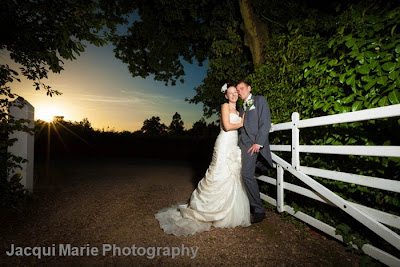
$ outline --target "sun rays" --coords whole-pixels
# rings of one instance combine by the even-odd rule
[[[78,139],[86,144],[89,148],[94,148],[89,144],[90,143],[78,134],[68,127],[68,122],[63,121],[62,117],[58,117],[58,118],[62,118],[58,120],[57,116],[53,116],[51,121],[47,121],[41,120],[43,121],[40,126],[40,127],[36,133],[37,136],[40,136],[42,134],[47,134],[47,153],[46,153],[49,157],[51,142],[54,141],[50,139],[52,135],[56,137],[62,143],[63,147],[68,153],[69,149],[68,144],[64,139],[66,136],[65,137],[65,133],[71,134],[73,137]],[[43,133],[45,131],[48,133]]]

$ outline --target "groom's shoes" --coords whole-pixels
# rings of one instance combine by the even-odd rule
[[[254,216],[255,208],[252,206],[250,206],[250,213],[253,217]]]
[[[264,220],[265,216],[265,213],[254,213],[253,217],[251,221],[252,224],[262,222],[260,221]]]

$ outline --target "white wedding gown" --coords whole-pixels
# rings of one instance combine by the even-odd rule
[[[207,170],[205,175],[191,195],[190,204],[183,204],[174,206],[160,210],[155,216],[159,222],[161,227],[166,233],[181,236],[194,235],[192,234],[210,230],[211,226],[222,228],[232,228],[238,226],[243,226],[245,227],[250,225],[250,212],[249,201],[241,177],[241,152],[238,146],[238,131],[235,130],[226,132],[221,129],[214,146],[214,150],[212,160]],[[237,114],[231,113],[230,118],[231,123],[240,123],[241,119]]]

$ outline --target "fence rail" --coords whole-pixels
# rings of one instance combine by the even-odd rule
[[[304,166],[300,166],[300,153],[310,153],[386,157],[400,157],[400,146],[365,146],[321,145],[299,145],[300,135],[300,129],[304,128],[387,118],[400,116],[400,104],[378,108],[301,120],[298,113],[293,113],[291,122],[272,125],[271,132],[287,130],[292,130],[292,145],[271,145],[271,151],[291,152],[291,163],[287,162],[272,152],[272,156],[277,172],[277,177],[273,178],[262,175],[256,178],[277,187],[277,195],[276,199],[262,193],[260,198],[277,207],[278,212],[286,212],[339,240],[343,241],[342,236],[336,234],[335,228],[300,211],[295,212],[293,208],[284,204],[284,191],[287,190],[332,206],[338,207],[381,237],[395,248],[400,250],[400,236],[387,226],[400,229],[400,217],[389,213],[378,210],[346,200],[334,193],[311,177],[312,176],[375,188],[400,193],[400,181],[322,169]],[[367,254],[389,266],[400,266],[400,259],[384,251],[369,244],[365,244],[361,249]],[[287,171],[307,185],[310,189],[286,182],[283,177]]]

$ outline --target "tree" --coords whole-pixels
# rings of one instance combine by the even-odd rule
[[[0,133],[7,135],[13,131],[27,130],[26,121],[16,120],[8,114],[9,101],[16,97],[9,84],[15,81],[19,81],[18,75],[21,74],[33,82],[36,90],[45,89],[49,96],[62,94],[43,83],[49,71],[59,73],[63,68],[63,61],[76,59],[85,48],[84,41],[95,45],[102,45],[106,43],[105,38],[99,33],[105,25],[111,29],[124,20],[118,16],[119,5],[107,3],[109,1],[51,0],[32,1],[26,0],[17,1],[11,0],[1,1],[0,16],[0,52],[9,55],[12,60],[21,65],[19,72],[2,63],[0,65]],[[6,148],[13,142],[3,137],[0,141],[0,161],[2,169],[0,173],[0,193],[3,197],[1,205],[8,206],[12,204],[4,202],[11,199],[15,200],[17,179],[8,180],[7,173],[3,168],[16,168],[22,160],[6,152]]]
[[[264,53],[264,49],[268,42],[268,37],[269,33],[267,24],[265,23],[259,18],[252,5],[251,0],[239,0],[240,13],[243,19],[244,28],[244,44],[250,48],[251,53],[254,66],[259,66],[263,64],[265,60]]]
[[[399,39],[399,32],[396,26],[400,18],[398,5],[393,1],[388,1],[384,4],[367,1],[344,9],[338,14],[315,12],[311,12],[307,18],[310,23],[302,24],[296,19],[291,20],[288,25],[290,31],[274,35],[267,49],[266,64],[260,67],[249,76],[255,93],[265,95],[270,102],[273,121],[278,122],[291,120],[291,112],[299,112],[302,118],[313,117],[359,110],[392,104],[398,104],[400,100],[399,85],[399,67],[396,61],[400,52]]]
[[[190,136],[191,135],[198,136],[202,136],[206,135],[207,129],[207,124],[204,118],[199,119],[201,120],[195,122],[192,127],[189,131]]]
[[[167,127],[165,124],[160,122],[160,118],[158,116],[154,116],[149,119],[147,119],[145,120],[141,129],[141,130],[144,134],[151,135],[162,135],[166,133],[168,128]]]
[[[213,138],[219,133],[220,129],[220,128],[219,124],[214,122],[207,124],[207,123],[204,118],[199,119],[201,120],[195,122],[190,130],[188,130],[188,134],[191,136],[211,137]]]
[[[299,23],[308,23],[307,16],[317,10],[327,9],[330,13],[338,2],[345,5],[346,1],[338,0],[332,4],[320,4],[316,1],[310,0],[295,1],[289,0],[214,0],[192,1],[173,0],[169,1],[161,0],[137,0],[125,5],[121,13],[137,12],[136,20],[131,20],[125,33],[113,32],[111,40],[116,47],[115,51],[116,57],[128,64],[129,71],[135,76],[146,77],[153,74],[155,79],[174,85],[177,81],[184,82],[183,77],[185,73],[182,61],[186,61],[190,63],[196,62],[201,66],[207,58],[209,65],[207,76],[201,85],[196,88],[196,95],[191,99],[185,99],[196,104],[202,102],[204,106],[204,115],[207,117],[220,112],[220,106],[224,98],[219,92],[219,88],[226,82],[243,79],[267,62],[266,51],[272,35],[276,32],[288,32],[287,23],[295,18]]]
[[[363,1],[362,3],[345,8],[336,14],[332,13],[310,12],[307,23],[301,23],[297,20],[292,20],[288,23],[289,31],[271,36],[266,56],[266,63],[249,76],[255,93],[265,95],[269,100],[273,123],[291,121],[291,112],[299,112],[302,119],[384,106],[400,104],[400,66],[397,61],[400,56],[400,31],[398,27],[400,20],[400,7],[396,1]],[[398,118],[381,119],[314,128],[302,129],[300,143],[316,145],[391,145],[400,143]],[[303,156],[301,165],[363,175],[399,180],[400,174],[400,162],[398,158],[372,157],[363,157],[311,154]],[[321,182],[336,193],[357,203],[397,215],[399,214],[400,204],[398,193],[386,192],[371,188],[354,187],[350,184],[338,181],[328,181],[317,178]],[[342,235],[345,242],[362,243],[369,239],[373,245],[376,241],[366,229],[356,226],[352,220],[344,219],[334,210],[316,206],[288,194],[287,203],[294,202],[298,210],[312,215],[336,227],[337,233]],[[271,143],[290,145],[291,141],[283,131],[270,134]],[[295,183],[299,180],[287,177],[287,182]]]
[[[174,0],[170,1],[158,0],[137,0],[126,6],[126,13],[136,11],[139,17],[128,25],[128,30],[124,33],[113,32],[111,40],[116,47],[115,51],[116,57],[128,64],[129,71],[135,76],[147,77],[154,74],[154,79],[175,85],[177,81],[184,82],[182,78],[185,74],[183,60],[191,63],[196,62],[201,66],[205,60],[209,59],[209,70],[203,84],[196,89],[197,95],[192,99],[186,99],[192,103],[204,102],[204,114],[209,117],[219,110],[223,97],[219,92],[218,88],[228,81],[233,81],[247,76],[253,68],[253,62],[264,58],[260,56],[264,50],[265,40],[255,40],[264,36],[258,28],[262,23],[257,14],[253,9],[252,1],[213,0],[195,1],[188,1]],[[246,23],[243,23],[240,6],[252,15],[245,18]],[[246,44],[244,38],[244,32],[253,33],[255,27],[259,33],[246,38]],[[251,22],[257,18],[256,24]],[[247,43],[251,48],[250,50],[246,45]]]
[[[82,121],[79,122],[79,124],[82,128],[83,126],[83,129],[89,130],[93,130],[93,129],[90,122],[89,122],[88,118],[83,118]]]
[[[115,27],[117,22],[124,21],[116,16],[110,15],[107,6],[100,1],[81,1],[77,0],[67,1],[58,0],[28,1],[20,1],[6,0],[2,2],[1,16],[0,49],[8,52],[12,60],[22,65],[21,73],[34,82],[36,89],[45,88],[50,96],[58,92],[44,85],[42,80],[46,78],[49,71],[59,73],[63,68],[63,60],[74,60],[85,48],[84,41],[97,45],[102,45],[107,43],[99,33],[105,25],[111,28]],[[12,69],[10,73],[2,72],[3,81],[11,82],[18,74]],[[1,65],[2,69],[7,70],[9,66]],[[101,13],[99,9],[102,5],[104,9]]]
[[[177,111],[173,116],[171,123],[168,129],[169,133],[175,135],[180,135],[184,133],[184,123],[181,118],[180,114]]]
[[[132,2],[131,6],[127,7],[127,11],[136,10],[140,18],[132,22],[125,34],[114,32],[112,40],[116,47],[115,51],[116,57],[127,63],[133,76],[146,77],[152,73],[155,79],[174,85],[178,79],[183,82],[182,78],[185,74],[182,60],[192,63],[194,59],[201,65],[213,52],[211,48],[213,41],[225,37],[227,29],[240,15],[237,2],[228,0],[183,1],[179,0],[170,1],[158,0],[138,0]]]

